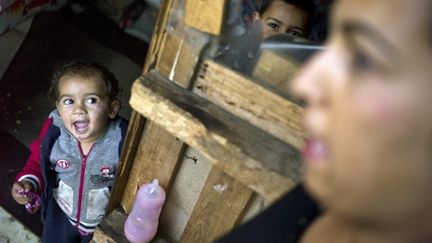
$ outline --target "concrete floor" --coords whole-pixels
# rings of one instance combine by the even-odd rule
[[[40,237],[36,235],[23,225],[13,216],[1,207],[0,208],[0,220],[1,224],[0,231],[0,243],[24,243],[22,242],[31,243],[35,243],[40,242]]]

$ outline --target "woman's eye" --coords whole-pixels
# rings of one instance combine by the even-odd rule
[[[360,71],[369,70],[373,68],[374,66],[373,60],[365,53],[361,51],[355,51],[353,54],[352,64],[354,69]]]
[[[88,104],[92,104],[97,103],[97,98],[93,97],[90,97],[86,99],[86,103]]]
[[[274,31],[278,31],[280,26],[278,24],[274,23],[270,23],[266,24],[270,27],[270,29]]]
[[[69,105],[74,103],[75,102],[71,99],[64,99],[62,103],[65,105]]]

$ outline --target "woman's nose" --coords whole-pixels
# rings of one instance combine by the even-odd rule
[[[303,100],[310,105],[322,103],[325,99],[325,92],[324,81],[327,75],[326,73],[332,64],[329,61],[327,50],[323,50],[311,59],[303,68],[299,74],[292,83],[291,89],[296,97]]]

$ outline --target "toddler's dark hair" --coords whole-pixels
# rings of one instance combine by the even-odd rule
[[[99,63],[80,60],[75,60],[71,62],[62,66],[56,70],[54,72],[50,87],[47,94],[50,101],[54,103],[58,100],[58,85],[61,78],[67,76],[79,76],[85,78],[95,78],[104,81],[105,91],[110,99],[111,100],[119,99],[118,98],[121,92],[121,88],[117,79],[113,73],[106,68],[106,67]]]

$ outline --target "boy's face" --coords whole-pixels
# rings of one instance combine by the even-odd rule
[[[293,5],[285,3],[284,1],[278,0],[271,3],[268,7],[262,14],[262,16],[257,12],[253,14],[254,22],[261,20],[263,21],[263,40],[273,35],[279,34],[286,33],[295,37],[305,37],[307,33],[307,27],[309,18],[309,14]]]
[[[58,98],[56,104],[58,110],[67,130],[79,140],[81,144],[92,144],[105,133],[109,123],[110,118],[116,118],[120,104],[118,100],[111,101],[106,93],[103,81],[93,78],[85,78],[78,76],[65,76],[60,79],[58,86]]]

